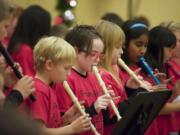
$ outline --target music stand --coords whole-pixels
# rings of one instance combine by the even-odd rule
[[[127,110],[125,111],[124,115],[120,121],[116,123],[116,126],[112,132],[111,135],[143,135],[146,130],[149,126],[155,117],[156,117],[163,106],[169,98],[171,95],[171,91],[167,90],[162,90],[164,91],[150,92],[141,92],[136,96],[128,100],[130,103]]]

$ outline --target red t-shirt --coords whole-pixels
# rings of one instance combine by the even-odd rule
[[[177,126],[179,132],[180,130],[180,112],[176,112],[174,115],[176,120],[177,125],[178,127]]]
[[[158,130],[158,135],[167,135],[171,132],[176,132],[178,131],[178,127],[176,119],[174,113],[170,113],[172,114],[162,115],[160,115],[156,118]]]
[[[175,84],[178,79],[179,81],[180,77],[180,64],[179,64],[173,60],[172,60],[167,63],[168,73],[169,77],[174,76],[174,77],[171,82],[173,83],[171,84]],[[177,112],[174,114],[177,121],[178,129],[180,132],[180,112]]]
[[[115,96],[119,96],[120,98],[117,100],[113,102],[117,105],[119,105],[117,104],[121,102],[126,99],[127,99],[127,96],[123,85],[121,81],[121,83],[116,81],[112,74],[108,71],[103,69],[99,69],[99,72],[107,88],[110,84],[111,85],[113,90],[114,90]],[[115,124],[111,125],[107,125],[109,126],[105,127],[104,131],[104,135],[108,135],[111,134],[112,130],[115,128]],[[109,108],[110,113],[110,117],[111,117],[115,115],[113,110],[111,109],[113,108]]]
[[[67,80],[68,83],[70,87],[71,88],[78,99],[80,101],[85,101],[85,105],[86,107],[90,107],[96,100],[98,97],[102,95],[102,91],[94,74],[92,73],[87,73],[87,76],[85,76],[81,75],[74,70],[72,68],[70,75]],[[58,100],[59,105],[61,110],[65,111],[73,105],[72,101],[65,91],[61,84],[57,84],[55,87],[55,89]],[[98,114],[93,116],[92,121],[92,122],[95,126],[97,131],[102,135],[103,135],[103,117],[101,112]],[[95,134],[91,131],[90,131],[82,133],[85,135],[91,135]]]
[[[117,82],[117,80],[115,80],[115,79],[109,71],[102,69],[100,69],[100,72],[99,72],[102,78],[102,79],[104,82],[107,88],[110,84],[111,85],[113,90],[114,90],[115,96],[119,96],[120,98],[116,101],[115,102],[117,105],[120,101],[121,102],[126,99],[127,99],[127,97],[126,92],[122,83],[121,82]]]
[[[34,63],[33,56],[33,51],[31,47],[29,45],[25,44],[21,44],[19,50],[15,52],[11,53],[11,55],[14,61],[19,63],[22,68],[23,72],[24,75],[28,75],[33,76],[35,75]]]
[[[168,67],[167,65],[168,71],[168,73],[169,77],[174,76],[174,78],[172,80],[173,85],[176,81],[180,79],[180,64],[176,63],[176,62],[172,60],[167,63]]]
[[[34,80],[35,82],[35,86],[36,90],[34,94],[36,97],[36,101],[33,102],[28,100],[26,106],[30,111],[30,113],[33,118],[34,119],[43,121],[47,128],[56,128],[60,127],[61,121],[61,116],[59,108],[57,101],[57,96],[56,98],[55,92],[52,88],[47,85],[40,80],[35,78]]]
[[[128,98],[127,97],[127,96],[123,85],[123,80],[121,80],[122,82],[117,82],[113,76],[110,72],[106,70],[101,70],[100,68],[100,74],[102,78],[106,85],[106,86],[111,85],[114,91],[117,96],[120,96],[120,101],[122,101]]]

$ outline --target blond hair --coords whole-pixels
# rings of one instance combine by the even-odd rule
[[[98,22],[95,26],[96,29],[102,37],[104,42],[105,50],[104,49],[105,56],[102,62],[101,61],[101,66],[111,72],[113,72],[112,67],[112,56],[114,48],[116,48],[123,47],[125,40],[125,35],[121,28],[117,25],[111,22],[106,21],[102,20]]]
[[[169,22],[164,22],[160,24],[162,26],[167,28],[173,32],[180,32],[180,23],[171,21]]]
[[[10,10],[9,12],[10,8],[10,1],[8,0],[0,0],[0,22],[8,18],[10,14]]]
[[[67,42],[63,39],[58,37],[52,36],[51,37],[47,37],[40,39],[38,43],[35,45],[34,50],[34,55],[35,67],[37,71],[43,70],[42,69],[43,67],[45,62],[48,60],[52,60],[52,62],[56,64],[60,62],[67,62],[71,64],[73,64],[76,54],[74,48]]]

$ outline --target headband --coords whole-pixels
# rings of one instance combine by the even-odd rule
[[[135,23],[137,24],[133,24],[130,28],[131,29],[140,27],[141,28],[146,28],[148,27],[144,24],[140,23]]]

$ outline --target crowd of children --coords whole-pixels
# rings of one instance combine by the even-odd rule
[[[91,25],[78,25],[68,30],[60,36],[51,36],[50,29],[51,18],[49,12],[37,5],[30,6],[19,13],[15,24],[11,24],[12,18],[12,9],[8,0],[0,0],[0,46],[4,47],[14,62],[14,67],[16,67],[22,76],[22,78],[18,78],[1,52],[0,55],[0,134],[10,134],[10,128],[15,133],[19,134],[50,135],[67,135],[71,134],[94,135],[91,129],[92,123],[100,135],[110,135],[115,127],[117,122],[117,118],[111,106],[112,99],[122,117],[128,108],[128,106],[122,106],[131,98],[137,96],[139,92],[159,91],[164,90],[172,90],[172,95],[164,105],[157,116],[150,125],[144,134],[151,135],[167,135],[180,132],[180,48],[180,23],[172,22],[162,23],[150,29],[144,22],[136,19],[123,22],[121,19],[121,24],[117,24],[117,16],[114,22],[109,13],[108,17],[104,17],[95,24]],[[154,81],[142,67],[139,61],[139,57],[144,57],[154,72],[154,75],[160,80],[160,84],[156,84]],[[86,115],[82,115],[77,106],[75,105],[63,86],[65,79],[79,101],[83,110]],[[138,78],[144,85],[140,84],[121,67],[118,63],[118,59],[122,59],[130,69],[134,71]],[[109,94],[103,92],[102,87],[92,69],[93,65],[97,67],[100,75],[105,84]],[[12,124],[7,129],[7,123],[1,122],[12,119]],[[7,34],[8,30],[13,27],[12,34]],[[16,121],[22,121],[15,126]],[[15,114],[17,113],[24,116],[25,118]],[[32,93],[35,99],[31,100]]]

